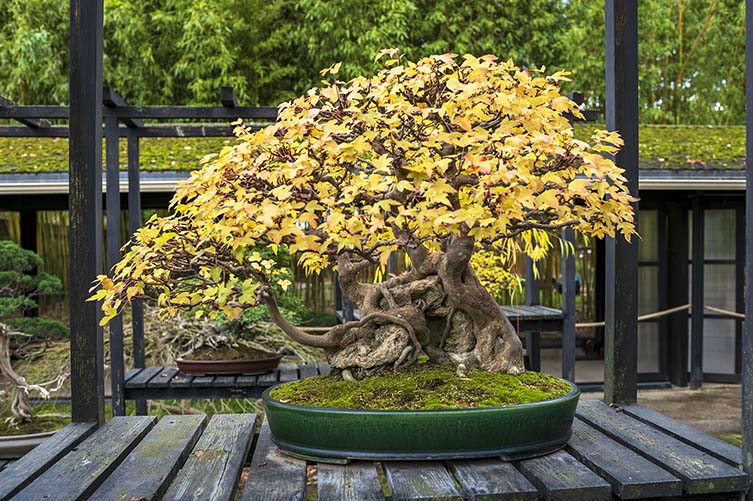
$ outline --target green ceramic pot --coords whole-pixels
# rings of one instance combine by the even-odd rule
[[[453,459],[497,456],[509,460],[527,458],[550,453],[562,447],[570,439],[572,423],[580,393],[576,385],[568,382],[573,388],[567,395],[547,401],[510,406],[467,409],[403,411],[353,410],[299,406],[279,402],[270,397],[271,388],[265,391],[262,398],[273,441],[288,454],[309,459],[339,462],[355,459],[386,460]]]

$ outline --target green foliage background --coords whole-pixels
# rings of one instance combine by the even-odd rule
[[[219,85],[233,85],[244,104],[275,105],[302,92],[319,81],[319,69],[343,60],[342,77],[373,71],[372,58],[380,48],[397,47],[413,58],[434,53],[493,53],[526,66],[574,70],[573,81],[566,90],[584,90],[592,107],[603,105],[604,2],[594,0],[198,0],[105,0],[105,81],[133,104],[216,104]],[[743,123],[744,3],[737,0],[643,0],[639,2],[640,59],[642,122],[664,124],[738,124]],[[7,0],[0,3],[0,94],[25,104],[53,104],[67,101],[68,2],[57,0]]]

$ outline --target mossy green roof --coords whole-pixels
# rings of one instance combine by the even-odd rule
[[[642,126],[639,132],[641,169],[739,169],[744,167],[745,147],[745,129],[741,126]],[[68,170],[68,148],[67,139],[53,138],[0,138],[0,173],[41,172],[62,172]],[[141,164],[142,170],[161,171],[192,170],[198,166],[198,160],[208,153],[218,152],[223,146],[234,143],[234,138],[141,138],[140,143]],[[597,126],[589,124],[576,126],[576,136],[586,140]],[[126,142],[123,138],[120,143],[121,169],[126,170]]]

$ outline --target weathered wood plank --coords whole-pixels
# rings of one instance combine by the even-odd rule
[[[306,462],[286,455],[279,450],[273,443],[271,439],[271,432],[268,424],[265,420],[261,429],[254,452],[248,478],[242,496],[243,501],[302,501],[306,499]]]
[[[65,456],[51,466],[13,498],[18,500],[61,499],[69,500],[87,498],[94,492],[105,479],[125,458],[136,446],[154,425],[156,418],[145,416],[118,416],[106,423]]]
[[[317,366],[315,362],[305,362],[299,366],[300,378],[303,379],[310,377],[314,377],[318,375]]]
[[[415,462],[388,462],[384,463],[385,474],[392,493],[392,500],[410,500],[425,499],[446,501],[463,499],[452,478],[440,462],[417,461]]]
[[[169,384],[169,387],[174,388],[185,388],[190,387],[193,380],[194,376],[183,374],[185,373],[179,373],[172,378]]]
[[[57,461],[92,433],[96,428],[95,423],[71,423],[43,442],[38,446],[13,463],[6,464],[0,476],[0,499],[4,500],[9,498],[29,484],[51,465]]]
[[[623,408],[626,414],[652,426],[660,429],[666,433],[703,451],[719,459],[735,466],[742,465],[742,453],[741,449],[727,442],[723,441],[676,420],[670,418],[651,409],[638,405],[630,405]]]
[[[178,368],[174,366],[165,367],[147,383],[147,388],[165,388],[169,387],[170,381],[180,372]]]
[[[601,401],[583,401],[578,405],[577,416],[619,442],[679,477],[683,482],[683,491],[688,494],[705,494],[744,491],[748,485],[748,478],[739,470],[703,452],[648,425],[609,407]]]
[[[519,462],[520,470],[539,490],[544,499],[570,500],[577,501],[586,499],[591,500],[611,500],[611,485],[565,451],[559,451],[548,455]]]
[[[279,382],[288,382],[295,381],[299,379],[298,366],[294,364],[282,364],[279,368]]]
[[[209,387],[213,386],[215,376],[195,376],[191,383],[191,386],[196,387]]]
[[[682,494],[682,481],[640,455],[618,443],[577,418],[573,424],[573,434],[568,444],[568,450],[573,456],[610,483],[614,494],[623,499],[678,496]]]
[[[201,437],[165,495],[164,500],[204,499],[211,500],[231,500],[235,494],[239,478],[254,435],[255,414],[219,414],[212,417]]]
[[[346,465],[334,465],[322,463],[318,463],[318,501],[380,501],[386,499],[378,477],[375,462],[354,462]]]
[[[156,376],[162,371],[163,367],[148,367],[132,378],[128,382],[127,380],[126,386],[130,388],[146,388],[149,381]]]
[[[537,489],[511,463],[502,461],[498,459],[481,459],[479,460],[459,460],[449,463],[448,467],[460,485],[465,499],[474,500],[534,501],[538,499]]]
[[[275,385],[278,381],[279,373],[279,369],[274,370],[269,372],[258,376],[257,379],[257,386],[270,386]]]
[[[140,368],[132,368],[127,371],[124,376],[124,381],[127,382],[138,374],[144,369]]]
[[[214,378],[213,385],[215,387],[231,387],[235,386],[236,376],[217,376]]]
[[[236,377],[236,385],[241,386],[256,386],[258,377],[255,375],[245,375]]]
[[[165,416],[92,495],[93,500],[124,500],[137,499],[145,501],[157,498],[163,495],[165,491],[196,443],[206,423],[206,415]]]

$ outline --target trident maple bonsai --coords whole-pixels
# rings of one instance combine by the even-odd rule
[[[565,113],[581,116],[574,102],[560,95],[558,84],[567,73],[530,72],[493,57],[441,55],[406,63],[393,49],[380,52],[383,69],[373,78],[358,77],[348,82],[331,81],[280,107],[276,123],[254,132],[237,123],[238,144],[203,160],[203,166],[175,193],[170,216],[152,218],[138,233],[110,280],[101,276],[94,299],[103,299],[104,322],[115,316],[126,301],[139,297],[154,298],[167,317],[185,309],[237,317],[247,308],[265,303],[271,317],[294,341],[324,349],[332,367],[349,379],[414,365],[422,352],[434,363],[517,374],[524,371],[521,343],[513,327],[480,281],[471,263],[475,250],[491,251],[509,270],[520,252],[540,259],[553,245],[557,231],[567,226],[594,237],[634,234],[632,201],[620,169],[604,155],[615,153],[622,143],[616,133],[597,132],[588,143],[576,140]],[[335,326],[321,336],[300,331],[280,313],[273,284],[280,271],[253,249],[277,250],[283,245],[296,254],[309,274],[336,265],[342,290],[360,311],[360,319]],[[402,249],[411,260],[408,271],[375,284],[359,282],[359,271],[373,265],[385,265],[391,253]],[[321,72],[334,76],[340,64]],[[288,280],[276,280],[285,288]]]

